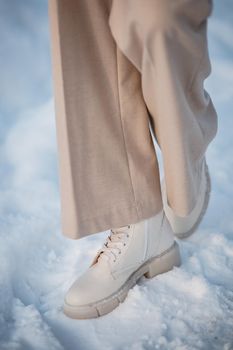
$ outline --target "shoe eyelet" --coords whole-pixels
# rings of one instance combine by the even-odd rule
[[[117,254],[121,254],[121,250],[120,252]]]
[[[126,246],[126,243],[124,243],[124,246]]]

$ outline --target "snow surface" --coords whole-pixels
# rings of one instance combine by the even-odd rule
[[[95,253],[102,243],[107,233],[103,232],[75,241],[66,238],[61,234],[59,213],[60,207],[58,187],[57,157],[53,100],[51,96],[45,101],[25,109],[26,99],[21,90],[17,96],[15,106],[20,106],[13,123],[8,121],[0,129],[6,131],[4,138],[1,134],[0,160],[1,158],[0,210],[0,350],[73,350],[118,349],[131,350],[174,349],[182,350],[201,349],[210,350],[221,349],[226,350],[233,349],[233,176],[232,138],[233,122],[232,115],[233,105],[233,27],[232,16],[233,6],[230,0],[223,0],[215,3],[214,13],[209,22],[209,44],[213,71],[205,86],[213,99],[219,115],[219,128],[217,137],[208,149],[207,157],[212,177],[213,188],[210,205],[201,226],[192,237],[184,241],[179,241],[183,263],[181,267],[149,280],[143,277],[129,293],[125,301],[111,313],[98,319],[90,320],[73,320],[66,317],[61,310],[64,293],[76,277],[87,268]],[[47,83],[51,84],[50,77],[47,73]]]

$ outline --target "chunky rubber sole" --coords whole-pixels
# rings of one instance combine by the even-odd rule
[[[110,312],[114,309],[121,303],[124,301],[129,291],[137,282],[143,275],[147,278],[152,278],[159,274],[167,272],[173,269],[174,266],[181,266],[181,260],[179,248],[178,244],[175,241],[174,244],[167,250],[161,254],[148,260],[136,270],[118,290],[107,298],[101,300],[97,302],[81,306],[73,306],[68,304],[64,302],[63,309],[64,314],[71,318],[78,319],[83,319],[96,318],[106,314]]]

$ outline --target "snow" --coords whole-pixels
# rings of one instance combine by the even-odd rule
[[[233,108],[233,46],[232,42],[233,26],[229,12],[233,10],[230,0],[215,3],[214,13],[209,22],[209,43],[213,71],[206,83],[219,115],[219,129],[217,137],[208,149],[207,157],[212,177],[213,188],[210,205],[201,226],[193,236],[183,241],[179,240],[182,258],[182,266],[152,279],[141,278],[137,285],[130,291],[125,301],[111,313],[97,319],[87,320],[71,320],[62,313],[63,296],[70,284],[87,268],[106,236],[107,232],[98,233],[76,241],[65,238],[61,233],[59,212],[60,208],[58,185],[57,154],[55,131],[54,108],[52,97],[44,98],[44,102],[27,108],[21,108],[15,117],[14,123],[6,122],[4,127],[6,134],[1,139],[0,227],[0,350],[101,350],[150,350],[155,349],[168,350],[172,349],[185,350],[203,349],[208,350],[233,350],[233,189],[232,184],[233,172],[232,139],[233,120],[230,115]],[[17,97],[15,102],[17,108],[19,102]]]

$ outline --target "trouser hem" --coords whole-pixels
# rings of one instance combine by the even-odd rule
[[[68,238],[75,239],[79,239],[88,236],[92,234],[97,233],[108,230],[113,227],[118,227],[139,222],[140,221],[148,218],[157,214],[162,208],[162,203],[158,202],[148,202],[146,206],[143,203],[133,204],[129,206],[121,205],[116,205],[114,208],[110,209],[104,213],[97,216],[79,221],[76,230],[73,230],[73,225],[70,231],[69,228],[63,224],[62,230],[62,234]]]

